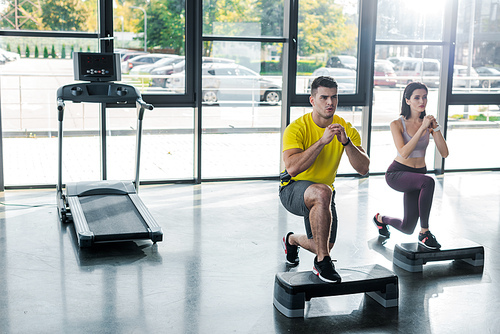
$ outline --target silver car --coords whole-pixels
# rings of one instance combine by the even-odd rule
[[[214,104],[220,101],[254,101],[256,100],[265,104],[276,105],[281,99],[281,85],[265,78],[250,69],[240,65],[229,63],[207,63],[202,65],[202,87],[203,91],[202,100],[204,104]],[[183,93],[185,85],[185,72],[180,72],[171,76],[167,85],[168,88],[177,93]]]

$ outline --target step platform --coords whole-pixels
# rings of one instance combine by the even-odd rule
[[[484,266],[484,247],[466,239],[454,239],[442,243],[441,250],[430,250],[416,243],[404,243],[395,245],[393,256],[393,264],[409,272],[422,272],[424,264],[433,261],[456,260],[461,260],[476,267],[480,266]]]
[[[364,293],[372,298],[384,307],[397,307],[399,294],[398,285],[398,277],[391,271],[377,264],[367,266],[340,269],[336,269],[342,279],[341,283],[326,283],[319,279],[312,271],[290,272],[277,273],[275,277],[274,294],[274,299],[273,303],[277,310],[287,317],[291,318],[304,317],[305,302],[312,298],[352,294],[357,293]]]

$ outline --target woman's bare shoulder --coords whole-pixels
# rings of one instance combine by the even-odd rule
[[[399,128],[402,128],[402,125],[401,118],[397,118],[397,119],[392,120],[390,124],[391,127],[394,127],[395,126]]]

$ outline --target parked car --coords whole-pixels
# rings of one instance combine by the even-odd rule
[[[185,70],[185,61],[183,60],[174,64],[169,64],[164,66],[160,66],[151,71],[151,74],[158,77],[153,78],[152,82],[152,86],[161,87],[167,87],[168,85],[169,76],[176,73],[179,73]],[[235,61],[231,59],[212,57],[202,57],[202,64],[209,63],[235,63]]]
[[[174,65],[182,61],[184,61],[184,56],[180,56],[174,55],[176,56],[162,58],[154,63],[134,66],[130,71],[130,75],[138,74],[141,75],[149,74],[155,69],[159,67],[170,65]]]
[[[6,60],[10,62],[11,61],[15,61],[20,59],[20,55],[18,53],[9,51],[2,49],[0,49],[0,53]]]
[[[387,59],[395,64],[394,69],[397,76],[399,77],[398,82],[402,84],[406,84],[417,81],[422,82],[429,87],[439,87],[440,65],[439,61],[435,59],[425,58],[395,57],[390,57]]]
[[[276,105],[281,99],[281,86],[265,78],[248,68],[234,63],[206,63],[202,65],[202,90],[203,88],[202,102],[206,104],[214,104],[220,101],[254,101],[256,97],[260,102],[272,105]],[[168,88],[177,93],[183,93],[185,89],[185,72],[181,72],[172,75],[168,83]]]
[[[461,65],[454,65],[453,84],[454,87],[479,87],[479,76],[477,72],[472,68],[467,66]]]
[[[374,86],[387,86],[392,88],[396,86],[397,82],[396,78],[396,74],[393,67],[393,63],[387,60],[376,60],[374,64]]]
[[[339,68],[347,68],[355,70],[357,69],[357,58],[353,56],[343,55],[336,55],[338,56],[333,56],[328,59],[326,65],[326,67]]]
[[[355,94],[356,90],[356,71],[348,68],[333,68],[323,67],[315,70],[309,80],[307,92],[310,93],[311,84],[314,79],[319,76],[331,76],[337,81],[338,85],[337,94]]]
[[[480,77],[490,77],[488,78],[480,78],[480,87],[485,88],[490,88],[500,87],[500,70],[490,67],[486,67],[482,66],[484,67],[479,67],[475,68],[476,71]]]
[[[131,51],[133,52],[128,52],[120,53],[120,58],[121,62],[125,62],[134,57],[140,56],[141,55],[145,55],[149,53],[137,51]]]
[[[133,57],[121,63],[121,67],[122,73],[129,73],[130,70],[135,66],[139,65],[152,64],[166,57],[171,57],[175,55],[161,54],[144,54],[146,55],[141,55]]]

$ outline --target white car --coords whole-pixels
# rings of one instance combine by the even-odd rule
[[[480,83],[479,76],[475,69],[467,66],[461,65],[454,65],[453,84],[454,87],[479,87]],[[470,82],[470,86],[468,86],[469,84]]]
[[[20,59],[20,55],[17,53],[9,51],[3,50],[5,49],[0,49],[0,54],[4,56],[7,61],[15,61]]]
[[[334,78],[338,85],[338,94],[356,94],[356,71],[352,69],[346,68],[337,68],[323,67],[315,70],[309,80],[307,91],[307,93],[310,93],[310,87],[312,82],[316,77],[321,76],[329,76]]]
[[[256,100],[265,104],[272,105],[276,105],[281,99],[281,86],[270,80],[243,66],[233,63],[206,63],[202,65],[202,87],[203,91],[202,102],[206,104],[215,104],[221,101],[248,102]],[[167,82],[167,88],[177,93],[183,93],[185,89],[185,71],[171,75]]]

